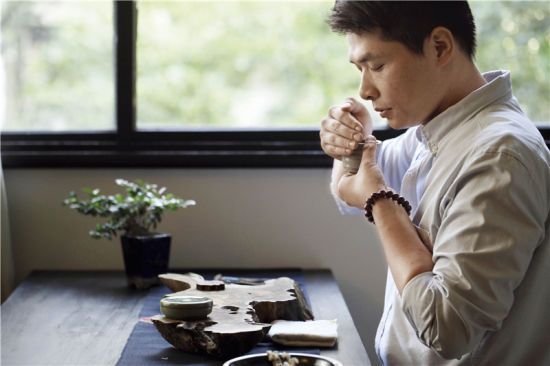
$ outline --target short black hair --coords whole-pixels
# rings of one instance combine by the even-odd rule
[[[424,41],[435,27],[441,26],[449,29],[461,48],[473,59],[475,54],[476,40],[475,34],[476,30],[472,13],[467,1],[359,1],[337,0],[328,19],[328,23],[334,32],[344,34],[351,33],[358,34],[380,30],[383,39],[400,42],[413,52],[422,55]]]

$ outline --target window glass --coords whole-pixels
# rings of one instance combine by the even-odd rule
[[[0,101],[0,116],[3,131],[59,131],[114,130],[113,14],[113,3],[106,1],[0,1],[1,16]]]
[[[550,127],[550,6],[548,1],[504,1],[500,2],[482,1],[474,1],[470,3],[476,21],[478,36],[478,44],[476,58],[476,63],[481,71],[503,69],[511,71],[513,90],[523,109],[534,123]]]
[[[185,128],[279,128],[317,127],[328,107],[348,96],[357,96],[359,73],[347,60],[347,43],[344,37],[332,33],[325,22],[334,1],[219,1],[193,1],[175,2],[143,1],[138,3],[137,82],[137,126],[142,129]],[[547,2],[480,2],[470,3],[478,25],[478,51],[476,59],[481,71],[508,69],[512,71],[514,92],[533,121],[550,125],[549,98],[549,16]],[[385,125],[384,121],[372,112],[376,125]]]
[[[137,114],[138,128],[276,128],[317,127],[328,107],[347,96],[357,94],[358,72],[349,63],[347,57],[347,43],[344,37],[331,33],[326,22],[333,1],[194,1],[176,2],[143,1],[138,3],[137,75]]]

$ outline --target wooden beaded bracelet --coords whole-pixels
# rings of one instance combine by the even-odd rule
[[[373,193],[367,200],[364,207],[365,211],[365,216],[368,220],[370,222],[374,224],[374,219],[372,214],[372,210],[373,206],[378,200],[383,198],[388,199],[395,201],[405,209],[409,216],[411,211],[411,206],[409,202],[403,197],[398,194],[391,191],[379,190],[381,191]]]

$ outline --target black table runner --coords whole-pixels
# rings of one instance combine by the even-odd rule
[[[224,361],[211,356],[188,353],[176,349],[163,338],[152,323],[148,323],[147,319],[155,315],[160,314],[159,303],[163,296],[173,291],[162,285],[150,288],[139,316],[140,318],[130,335],[119,360],[117,366],[165,365],[221,365]],[[301,270],[290,269],[288,270],[267,270],[261,272],[257,270],[251,271],[244,270],[238,271],[234,270],[212,271],[196,271],[206,279],[210,279],[219,272],[226,276],[258,278],[268,278],[289,277],[299,283],[309,304],[304,278]],[[269,350],[277,350],[281,351],[320,354],[319,349],[309,348],[308,349],[287,347],[267,341],[259,344],[246,354],[263,353]],[[183,271],[176,271],[180,273],[186,273]]]

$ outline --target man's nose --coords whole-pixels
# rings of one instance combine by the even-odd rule
[[[375,100],[378,96],[379,94],[377,89],[372,81],[366,72],[363,72],[359,89],[359,94],[362,99],[367,100]]]

